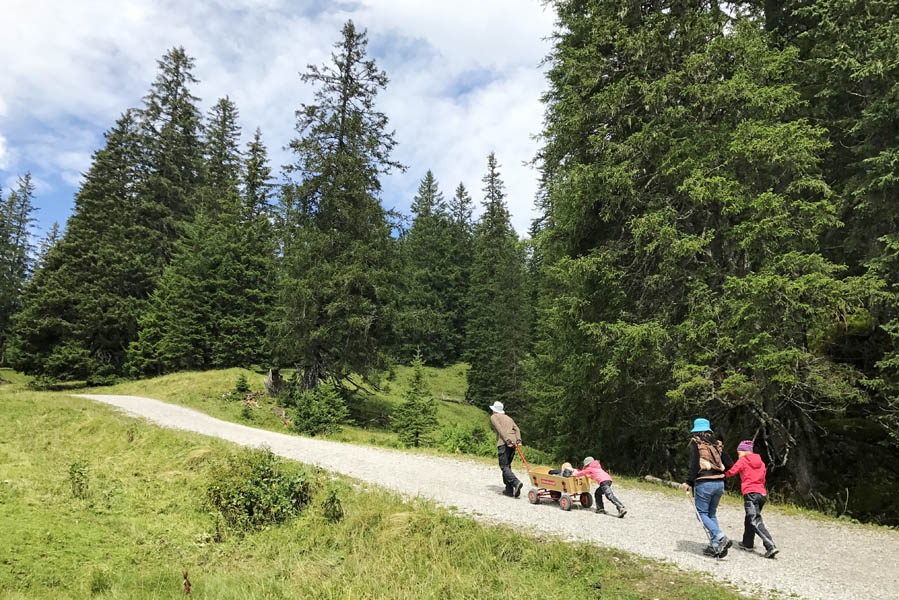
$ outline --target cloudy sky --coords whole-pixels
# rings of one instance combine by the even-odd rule
[[[344,2],[321,0],[77,0],[4,0],[4,26],[0,41],[0,185],[5,196],[18,175],[30,170],[37,184],[38,228],[44,232],[54,220],[63,223],[71,211],[73,197],[103,135],[126,108],[138,106],[155,75],[156,61],[168,48],[181,44],[196,60],[197,94],[204,115],[216,99],[229,94],[240,110],[245,141],[257,126],[261,127],[276,173],[289,158],[283,148],[294,134],[294,112],[312,93],[297,76],[307,65],[326,62],[343,23],[349,18],[369,32],[369,52],[392,80],[378,102],[395,129],[398,143],[395,157],[409,167],[407,173],[390,175],[384,182],[383,204],[406,212],[424,171],[432,168],[447,198],[461,180],[479,202],[487,153],[497,152],[516,231],[525,233],[532,217],[537,172],[524,164],[534,156],[543,113],[539,98],[546,85],[541,60],[549,51],[554,16],[539,0],[365,0]]]

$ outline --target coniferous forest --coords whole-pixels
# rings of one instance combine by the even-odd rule
[[[398,363],[437,366],[468,362],[468,402],[484,407],[501,400],[533,445],[560,456],[593,451],[625,473],[683,475],[689,420],[704,415],[726,441],[754,438],[780,490],[805,505],[825,506],[852,489],[848,503],[856,517],[896,524],[899,446],[899,15],[888,1],[799,0],[720,3],[702,1],[554,0],[557,23],[547,71],[540,153],[534,158],[538,215],[526,237],[511,226],[500,156],[484,156],[481,181],[445,182],[429,170],[407,175],[421,180],[407,216],[385,207],[380,178],[408,168],[397,161],[389,116],[377,110],[377,98],[390,81],[369,55],[365,30],[347,21],[327,63],[308,67],[297,82],[313,90],[312,103],[282,109],[296,117],[289,164],[277,170],[270,166],[262,130],[242,146],[238,105],[224,96],[204,112],[196,96],[195,58],[179,46],[164,54],[140,106],[128,108],[111,124],[75,197],[71,219],[37,244],[30,237],[36,193],[28,175],[0,194],[0,340],[3,363],[46,382],[84,381],[95,384],[180,371],[242,366],[295,368],[297,393],[338,393],[349,404]]]

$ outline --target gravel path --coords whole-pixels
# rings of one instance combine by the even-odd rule
[[[718,561],[701,556],[705,538],[688,500],[616,484],[614,490],[630,511],[624,520],[574,508],[568,513],[551,504],[530,505],[525,498],[527,483],[519,500],[503,497],[499,469],[471,461],[415,454],[281,434],[223,421],[191,409],[142,397],[111,395],[79,395],[85,398],[109,404],[163,426],[195,432],[250,446],[266,445],[276,454],[327,469],[406,494],[430,498],[484,520],[545,532],[566,539],[606,545],[653,558],[669,561],[682,568],[701,571],[748,591],[773,590],[812,599],[851,600],[855,599],[894,600],[899,597],[899,532],[791,517],[770,513],[764,518],[782,553],[771,561],[733,548],[726,559]],[[722,505],[718,517],[726,534],[738,540],[742,532],[743,509]],[[527,482],[520,461],[515,461],[519,478]]]

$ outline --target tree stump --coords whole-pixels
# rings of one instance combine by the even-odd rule
[[[267,376],[264,381],[264,385],[267,393],[270,397],[275,397],[279,396],[284,384],[284,380],[280,373],[279,368],[271,368],[269,371]]]

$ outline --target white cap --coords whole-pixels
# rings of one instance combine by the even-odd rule
[[[495,400],[494,404],[489,407],[494,413],[500,414],[504,414],[504,405],[500,402]]]

